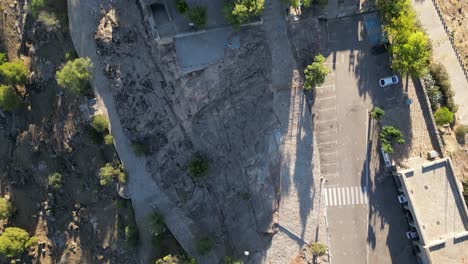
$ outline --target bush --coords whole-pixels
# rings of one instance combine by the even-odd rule
[[[100,115],[97,115],[93,116],[92,120],[91,125],[96,131],[100,133],[104,133],[108,128],[108,122],[106,118],[102,115],[98,114]]]
[[[233,257],[229,256],[224,256],[220,263],[221,264],[241,264],[243,263],[239,260]]]
[[[133,143],[132,146],[134,152],[137,156],[141,156],[145,155],[145,146],[143,144],[137,143]]]
[[[88,128],[87,126],[86,132],[88,136],[91,143],[98,145],[102,144],[104,139],[102,134],[98,132],[93,128],[90,125]]]
[[[4,111],[11,111],[17,109],[21,106],[21,100],[19,96],[14,90],[11,86],[0,85],[0,108]]]
[[[399,144],[404,144],[405,142],[403,135],[400,130],[392,126],[384,126],[381,133],[379,134],[379,138],[382,145],[384,152],[389,153],[389,154],[394,152],[393,146],[392,146],[395,142]]]
[[[323,243],[317,242],[315,242],[310,245],[312,253],[316,256],[322,256],[326,254],[327,250],[327,246]]]
[[[309,90],[318,85],[322,84],[324,81],[326,76],[330,71],[324,64],[325,59],[321,54],[314,56],[314,61],[312,64],[308,65],[304,71],[305,78],[304,87],[305,90]]]
[[[189,172],[191,176],[195,178],[199,178],[205,176],[207,172],[208,168],[208,161],[203,155],[199,154],[196,154],[192,156],[192,157],[189,164]]]
[[[104,141],[105,145],[113,145],[114,143],[114,139],[112,135],[110,134],[106,134],[104,137]]]
[[[7,84],[12,86],[16,85],[25,84],[29,73],[28,69],[27,69],[22,60],[16,59],[11,62],[6,62],[0,65],[0,73]]]
[[[125,227],[125,237],[127,242],[134,246],[138,245],[139,237],[137,226],[132,224]]]
[[[181,14],[185,14],[189,9],[189,7],[185,0],[175,0],[176,6],[176,10]]]
[[[205,7],[200,6],[196,6],[194,7],[189,9],[187,14],[187,18],[192,22],[195,24],[196,28],[201,28],[205,26],[207,21],[207,12]]]
[[[53,188],[56,189],[58,189],[62,187],[62,175],[60,173],[56,172],[48,176],[48,185]]]
[[[442,93],[440,89],[436,84],[431,74],[428,74],[423,78],[426,88],[427,95],[431,105],[432,110],[435,111],[443,101],[443,98]]]
[[[203,256],[204,255],[208,254],[212,249],[214,245],[214,241],[210,238],[208,237],[204,237],[200,239],[199,239],[196,244],[196,248],[198,253]]]
[[[53,13],[51,13],[44,11],[39,12],[38,21],[45,25],[46,26],[48,30],[54,30],[60,27],[60,23],[59,21]]]
[[[3,198],[0,198],[0,220],[8,219],[11,215],[13,211],[13,207],[11,203],[5,198],[1,197]]]
[[[226,20],[236,28],[238,28],[242,24],[249,22],[252,17],[260,16],[263,10],[264,6],[264,0],[235,0],[231,1],[227,1],[223,9],[223,12]]]
[[[434,114],[434,118],[437,125],[441,125],[450,124],[454,121],[454,114],[446,107],[441,107],[443,108],[439,108]]]
[[[7,227],[4,232],[0,236],[0,254],[8,258],[12,258],[17,256],[23,253],[28,247],[35,246],[37,243],[37,239],[34,237],[30,237],[28,233],[24,230],[20,228],[14,227]]]
[[[371,117],[377,120],[379,120],[384,116],[385,112],[385,111],[378,107],[375,107],[371,113]]]
[[[468,133],[468,126],[466,125],[462,125],[458,126],[455,130],[455,133],[458,138],[460,138],[464,139],[465,135]]]
[[[38,14],[40,10],[41,10],[45,7],[46,3],[45,0],[32,0],[30,9],[31,13],[34,17],[37,17]]]
[[[108,186],[116,179],[121,183],[125,183],[126,181],[126,174],[122,165],[120,162],[116,162],[112,163],[106,163],[104,167],[100,168],[99,173],[100,180],[100,184],[103,186]]]
[[[442,95],[441,103],[448,108],[451,112],[456,112],[457,108],[458,108],[453,99],[454,93],[452,89],[448,74],[446,69],[441,63],[431,63],[429,72],[434,82],[434,86],[439,88]]]
[[[156,213],[153,213],[148,216],[148,220],[150,228],[150,231],[154,237],[158,236],[163,233],[167,230],[167,228],[164,222],[164,218],[160,215]]]
[[[91,78],[91,74],[90,70],[94,66],[89,58],[78,58],[74,60],[67,62],[62,69],[56,72],[56,76],[57,82],[61,87],[70,91],[76,94],[83,94],[87,86],[88,82]]]
[[[179,255],[168,255],[160,259],[156,260],[155,264],[195,264],[197,263],[195,259],[187,256]]]

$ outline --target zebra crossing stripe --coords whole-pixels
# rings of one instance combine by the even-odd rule
[[[334,204],[338,205],[336,194],[336,190],[337,189],[333,188],[333,196]]]
[[[350,186],[348,187],[330,187],[325,189],[323,193],[325,201],[325,206],[338,206],[351,205],[368,204],[368,199],[367,188],[363,188],[359,186]]]
[[[338,205],[339,205],[343,204],[341,202],[341,190],[340,192],[341,188],[337,188],[337,190],[338,196],[337,194],[338,198]]]
[[[329,205],[327,191],[326,189],[325,192],[323,192],[324,197],[323,197],[325,200],[325,205],[328,206]]]

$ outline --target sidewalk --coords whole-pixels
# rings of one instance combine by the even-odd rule
[[[432,43],[434,60],[441,63],[446,67],[450,80],[452,88],[455,93],[454,99],[459,108],[457,114],[458,122],[464,124],[468,124],[468,82],[460,65],[457,59],[455,52],[452,47],[448,36],[444,29],[442,22],[439,17],[435,7],[431,0],[411,0],[421,25],[428,35]]]

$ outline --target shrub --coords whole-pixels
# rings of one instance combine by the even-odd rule
[[[446,107],[441,107],[443,108],[439,108],[434,114],[434,118],[437,125],[451,124],[454,120],[454,114]]]
[[[229,1],[224,5],[223,12],[226,20],[236,28],[238,28],[242,24],[249,22],[250,18],[257,16],[260,16],[263,10],[264,6],[264,0],[232,0],[234,1]]]
[[[455,130],[455,133],[458,138],[464,138],[465,136],[468,132],[468,126],[466,125],[462,125],[458,126]]]
[[[148,220],[150,228],[150,232],[151,232],[153,236],[158,236],[163,233],[167,230],[167,228],[164,222],[164,218],[160,215],[156,213],[153,213],[148,216]]]
[[[229,256],[224,256],[220,263],[221,264],[241,264],[243,263],[239,260],[233,257]]]
[[[143,144],[137,143],[133,143],[132,146],[134,153],[138,156],[143,156],[145,153],[145,146]]]
[[[196,6],[194,7],[189,9],[187,13],[187,16],[189,20],[195,24],[196,28],[201,28],[205,26],[207,21],[207,12],[205,7],[200,6]]]
[[[405,142],[403,135],[400,130],[392,126],[384,126],[381,133],[379,134],[379,138],[382,145],[384,152],[389,153],[389,154],[394,152],[393,146],[392,146],[395,142],[399,144],[404,144]]]
[[[156,260],[155,264],[195,264],[197,263],[195,259],[187,256],[179,255],[168,255],[160,259]]]
[[[385,111],[378,107],[375,107],[371,113],[372,118],[377,119],[375,120],[379,120],[384,116],[385,112]]]
[[[13,211],[13,207],[11,203],[5,198],[1,197],[3,198],[0,198],[0,220],[8,219],[11,215]]]
[[[74,60],[67,62],[62,69],[56,72],[56,76],[57,82],[61,87],[70,91],[76,94],[83,94],[87,86],[88,82],[91,78],[91,74],[90,70],[94,66],[89,58],[78,58]]]
[[[12,86],[26,83],[27,77],[29,73],[28,69],[27,69],[22,60],[16,59],[11,62],[6,62],[0,65],[0,74],[8,85],[12,85]]]
[[[184,0],[175,0],[176,6],[176,10],[181,14],[185,14],[189,9],[189,7],[186,1]]]
[[[312,64],[308,65],[304,71],[305,78],[304,87],[305,90],[309,90],[318,85],[322,84],[324,81],[326,76],[330,71],[324,64],[325,59],[321,54],[314,56],[314,61]]]
[[[8,258],[12,258],[17,256],[23,253],[28,247],[35,246],[37,243],[37,239],[34,237],[30,237],[28,233],[24,230],[20,228],[14,227],[7,227],[4,232],[0,236],[0,254]]]
[[[102,115],[98,114],[100,115],[97,115],[93,116],[92,120],[91,125],[96,131],[100,133],[104,133],[108,128],[108,122],[106,118]]]
[[[134,246],[138,244],[139,238],[138,230],[136,226],[132,224],[125,227],[125,237],[127,242]]]
[[[327,246],[323,243],[317,242],[315,242],[310,245],[312,253],[316,256],[322,256],[326,254],[327,250]]]
[[[113,145],[114,143],[113,139],[114,141],[114,139],[112,135],[110,134],[106,134],[104,137],[104,141],[105,145]]]
[[[99,173],[100,181],[101,186],[106,186],[110,185],[116,178],[120,183],[125,183],[126,181],[126,174],[122,165],[120,162],[115,162],[113,163],[106,163],[104,167],[100,168]]]
[[[30,9],[31,13],[34,17],[37,17],[38,14],[40,10],[41,10],[45,7],[46,3],[45,0],[32,0],[31,3]]]
[[[433,62],[430,66],[430,71],[429,71],[431,76],[434,81],[434,85],[439,88],[442,95],[441,103],[448,108],[451,112],[456,112],[457,108],[458,108],[453,99],[454,93],[452,89],[448,74],[446,68],[442,64]]]
[[[44,11],[39,12],[38,21],[45,25],[46,26],[48,30],[54,30],[60,27],[60,23],[59,21],[53,13],[51,13]]]
[[[62,175],[60,173],[56,172],[48,176],[48,185],[53,188],[56,189],[58,189],[62,187]]]
[[[204,255],[205,255],[211,251],[214,245],[214,241],[211,238],[207,237],[203,237],[196,242],[196,248],[198,253],[203,256]]]
[[[0,65],[5,64],[3,63],[7,62],[7,57],[5,53],[1,53],[0,51]]]
[[[0,85],[0,108],[4,111],[11,111],[19,108],[21,104],[21,100],[19,96],[14,90],[11,86]]]
[[[95,130],[95,129],[90,126],[91,127],[87,127],[86,132],[88,136],[91,143],[99,145],[103,143],[103,135]]]
[[[205,176],[207,172],[208,168],[208,161],[203,155],[199,154],[196,154],[192,156],[192,157],[189,164],[189,172],[193,178],[199,178]]]

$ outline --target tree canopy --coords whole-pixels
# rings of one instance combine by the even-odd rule
[[[441,107],[443,108],[439,108],[434,114],[434,118],[437,125],[443,125],[452,123],[454,120],[454,114],[446,107]]]
[[[0,220],[3,220],[8,218],[11,216],[13,209],[13,207],[11,203],[5,198],[1,197],[0,200]]]
[[[304,85],[304,89],[309,90],[318,85],[322,84],[324,82],[326,75],[331,71],[324,65],[325,57],[322,56],[324,55],[319,54],[314,57],[314,61],[312,64],[308,65],[304,71],[305,79]]]
[[[97,132],[101,133],[105,132],[108,128],[108,122],[106,118],[102,115],[98,114],[100,115],[97,115],[93,116],[92,120],[91,125]]]
[[[236,0],[232,1],[228,1],[223,9],[226,20],[230,23],[235,27],[238,27],[243,24],[248,23],[251,17],[260,16],[263,10],[264,6],[264,0]]]
[[[384,152],[389,153],[393,153],[394,151],[393,146],[391,146],[395,143],[402,144],[406,143],[400,130],[392,126],[384,126],[380,134],[379,133],[379,138]]]
[[[94,66],[89,58],[78,58],[74,60],[67,62],[62,69],[56,72],[56,76],[57,82],[61,87],[70,91],[75,94],[79,94],[83,92],[87,86],[87,84],[91,77],[90,69]]]
[[[16,59],[10,62],[6,62],[0,65],[0,73],[7,85],[17,85],[26,83],[27,78],[28,74],[28,69],[20,59]]]
[[[122,183],[126,182],[126,174],[125,172],[122,164],[118,162],[113,162],[115,163],[106,163],[104,167],[100,168],[99,173],[100,179],[100,183],[102,186],[106,186],[110,185],[116,178],[120,183]]]
[[[429,49],[428,37],[421,31],[417,31],[413,33],[410,33],[405,40],[400,43],[398,42],[393,45],[391,51],[392,49],[393,56],[392,67],[398,72],[402,74],[404,73],[408,73],[415,76],[420,76],[425,73],[428,67]]]
[[[19,96],[14,90],[11,86],[1,85],[0,86],[0,108],[4,111],[11,111],[17,109],[21,104],[21,100]]]
[[[0,254],[6,257],[11,258],[15,257],[19,255],[25,251],[28,247],[33,246],[37,244],[37,239],[34,237],[30,237],[28,233],[24,230],[20,228],[14,227],[7,227],[4,232],[0,236]]]
[[[192,157],[189,164],[189,172],[193,178],[199,178],[205,176],[207,172],[209,166],[208,165],[208,160],[202,155],[200,154],[196,154],[192,156]]]
[[[177,255],[168,255],[160,259],[156,260],[155,264],[195,264],[197,263],[195,259],[187,256]]]

